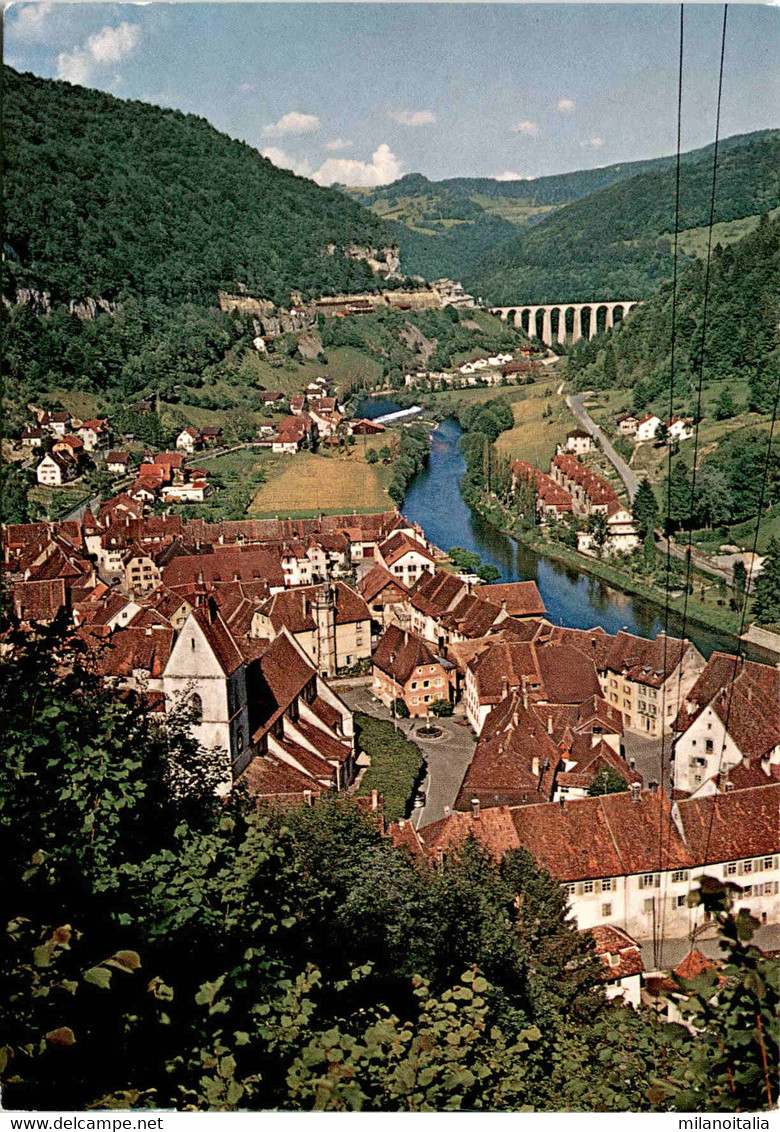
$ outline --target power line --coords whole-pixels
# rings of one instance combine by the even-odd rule
[[[680,3],[679,21],[679,45],[675,192],[671,332],[669,398],[669,420],[673,414],[676,332],[680,187],[681,161],[681,132],[684,44],[684,3]],[[670,535],[671,513],[671,445],[669,445],[667,463],[666,550],[666,567],[662,680],[660,705],[661,713],[660,727],[661,733],[659,780],[659,790],[663,791],[665,759],[666,679],[668,655],[668,635],[670,611],[671,541]],[[659,900],[663,902],[661,879],[663,875],[663,806],[659,795]],[[653,936],[654,962],[657,968],[660,961],[657,919],[654,915],[653,922]]]

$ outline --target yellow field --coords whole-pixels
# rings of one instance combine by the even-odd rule
[[[537,387],[527,387],[532,396],[512,403],[515,425],[512,429],[501,434],[496,443],[496,449],[500,454],[528,460],[543,471],[548,472],[551,459],[555,452],[556,445],[564,440],[567,433],[576,423],[560,397],[556,396],[555,387],[552,383],[547,389],[541,390]],[[550,405],[554,414],[549,417],[542,416]]]
[[[363,512],[387,510],[393,507],[382,482],[387,470],[380,466],[370,466],[355,456],[349,458],[327,457],[306,453],[300,453],[294,456],[279,457],[278,474],[259,489],[248,509],[249,516],[270,516],[291,517],[315,514],[319,510],[332,513],[348,513],[354,510]]]

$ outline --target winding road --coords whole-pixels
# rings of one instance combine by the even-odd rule
[[[593,395],[592,391],[576,395],[567,395],[566,404],[582,425],[585,430],[598,441],[625,486],[630,502],[634,497],[639,485],[639,479],[623,458],[618,453],[603,431],[591,417],[585,408],[583,403],[586,398]]]

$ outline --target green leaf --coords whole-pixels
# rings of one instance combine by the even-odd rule
[[[105,967],[101,966],[96,966],[86,971],[83,977],[85,981],[95,985],[103,989],[108,989],[111,979],[111,971]]]

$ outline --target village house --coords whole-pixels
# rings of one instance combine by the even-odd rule
[[[395,610],[409,598],[409,591],[398,578],[393,575],[384,567],[378,564],[362,577],[358,583],[357,589],[369,607],[372,620],[384,629],[390,624],[396,621]]]
[[[605,994],[608,1000],[621,999],[623,1004],[639,1009],[641,1003],[644,966],[640,945],[628,933],[617,927],[606,925],[601,925],[588,929],[588,933],[593,940],[595,952],[602,965],[599,977],[604,986]]]
[[[176,439],[176,447],[180,451],[191,455],[202,446],[202,440],[201,435],[197,429],[191,426],[186,426],[178,435]]]
[[[372,692],[389,708],[399,699],[403,700],[411,717],[429,714],[433,703],[438,700],[449,701],[451,697],[448,670],[443,660],[432,651],[422,639],[395,626],[390,626],[380,640],[373,657]]]
[[[193,476],[187,475],[181,477],[177,475],[172,483],[163,487],[161,491],[161,498],[163,502],[185,503],[202,503],[205,499],[208,485],[205,472],[201,469],[186,469]]]
[[[745,907],[760,923],[776,922],[780,909],[778,886],[780,878],[780,784],[672,803],[663,791],[643,791],[638,786],[629,791],[567,802],[484,809],[476,804],[470,812],[452,813],[421,828],[418,836],[435,860],[452,851],[472,834],[498,859],[510,849],[526,848],[563,886],[580,930],[605,925],[619,928],[638,940],[649,940],[663,928],[666,938],[691,939],[704,920],[701,905],[690,906],[687,899],[701,877],[708,874],[740,886],[735,907]]]
[[[38,427],[28,427],[23,430],[21,434],[21,443],[22,447],[36,448],[41,446],[46,432],[42,429]]]
[[[776,667],[743,660],[731,655],[715,652],[686,696],[673,725],[676,736],[673,747],[673,784],[677,793],[699,794],[732,789],[745,783],[751,785],[769,784],[780,779],[780,672]]]
[[[411,588],[424,572],[434,572],[434,557],[423,543],[403,532],[395,532],[377,550],[376,559],[389,573],[398,578],[407,589]]]
[[[549,476],[542,472],[529,462],[518,458],[511,464],[512,478],[512,489],[516,497],[516,502],[520,504],[519,489],[525,484],[529,485],[535,493],[537,514],[541,523],[551,520],[559,520],[568,514],[572,514],[574,509],[571,493]]]
[[[38,465],[36,471],[37,483],[47,486],[60,486],[75,479],[78,473],[77,461],[66,451],[64,452],[53,452],[46,454]]]
[[[386,430],[384,425],[368,419],[356,419],[347,422],[347,429],[348,435],[361,436],[371,436],[383,434]]]
[[[75,431],[82,440],[86,451],[95,451],[107,444],[109,437],[108,423],[106,419],[93,419],[84,421]]]
[[[588,452],[595,448],[595,443],[591,434],[581,428],[576,428],[568,431],[566,441],[561,450],[565,451],[574,455],[578,456]]]
[[[693,437],[693,422],[689,419],[676,417],[672,417],[667,424],[667,434],[669,439],[680,441]]]
[[[208,447],[214,447],[218,445],[221,440],[223,435],[223,431],[221,426],[204,426],[201,430],[201,437],[204,445]]]
[[[58,439],[52,444],[52,453],[70,455],[78,466],[84,458],[85,454],[85,446],[83,441],[78,437],[67,435],[65,437]]]
[[[502,607],[470,593],[470,584],[456,576],[440,570],[424,572],[411,590],[408,602],[397,611],[396,618],[440,651],[455,642],[482,637],[508,617]]]
[[[618,418],[618,431],[624,436],[630,437],[636,434],[639,422],[635,416],[631,415],[626,415]]]
[[[307,406],[307,399],[305,394],[297,394],[290,397],[289,406],[290,404],[290,413],[296,416],[303,414],[306,410]]]
[[[605,699],[623,713],[624,724],[627,729],[657,738],[669,732],[683,702],[704,668],[704,658],[690,641],[666,637],[660,633],[653,641],[620,631],[613,640],[606,658],[604,670],[599,672]]]
[[[130,461],[130,455],[128,451],[112,450],[107,453],[106,458],[106,469],[110,474],[124,475],[127,473]]]
[[[327,582],[320,585],[287,590],[271,596],[252,616],[251,637],[273,639],[284,626],[294,638],[321,675],[329,678],[342,669],[348,669],[371,656],[371,622],[369,610],[363,598],[350,587],[341,582]]]
[[[650,414],[638,420],[636,429],[634,435],[637,442],[653,440],[662,422],[657,416]]]
[[[39,421],[39,426],[44,430],[56,436],[62,437],[67,434],[71,426],[72,419],[70,413],[64,410],[62,411],[44,411],[40,414]]]

